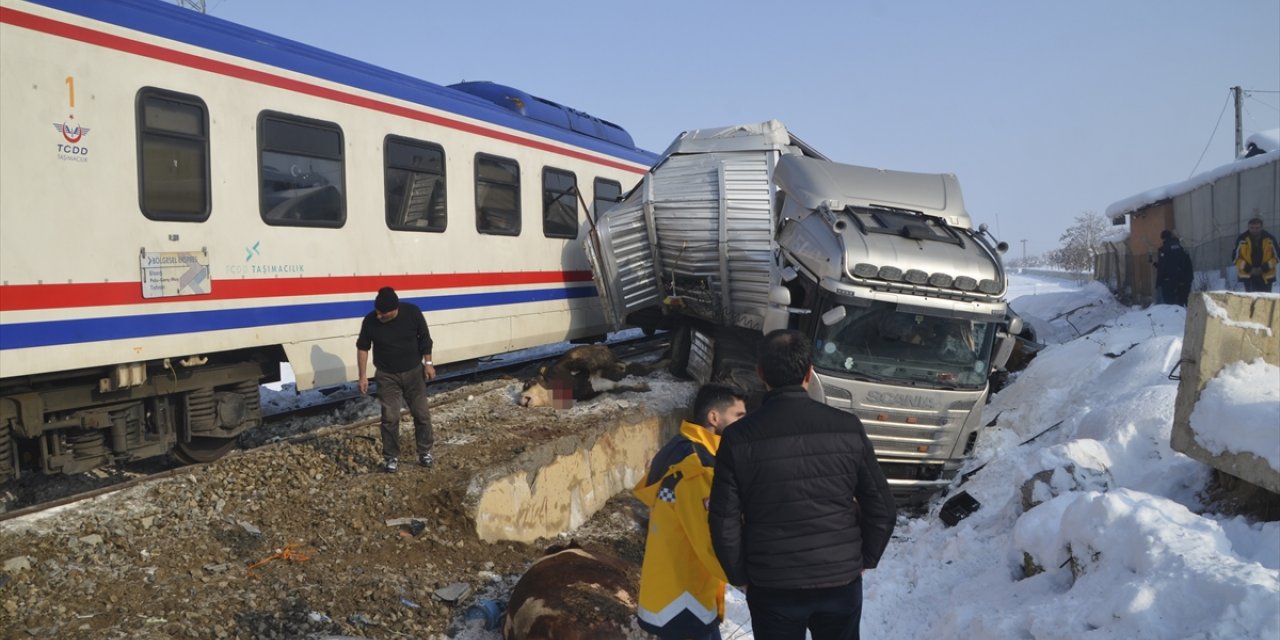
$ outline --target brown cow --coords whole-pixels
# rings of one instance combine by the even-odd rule
[[[546,555],[534,563],[517,582],[504,614],[502,631],[504,640],[609,640],[628,637],[637,633],[632,626],[638,591],[639,567],[600,548],[585,549],[572,539],[568,544],[549,548]]]
[[[585,345],[572,348],[549,367],[543,367],[539,374],[525,383],[519,402],[520,406],[529,407],[550,406],[557,409],[571,408],[574,401],[590,399],[604,392],[648,391],[649,387],[645,383],[625,384],[619,382],[628,375],[645,375],[650,369],[642,365],[629,365],[619,360],[606,345]]]

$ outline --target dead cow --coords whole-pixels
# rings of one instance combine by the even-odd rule
[[[648,391],[649,387],[643,383],[622,385],[619,381],[629,375],[645,375],[649,369],[641,365],[628,365],[619,360],[608,347],[601,345],[585,345],[572,348],[549,367],[543,367],[539,374],[525,383],[519,402],[520,406],[531,407],[550,406],[557,409],[570,408],[574,401],[590,399],[604,392]]]
[[[546,555],[533,564],[518,581],[512,593],[503,620],[503,640],[600,640],[629,637],[638,589],[639,567],[601,549],[585,549],[572,539],[568,544],[549,548]]]

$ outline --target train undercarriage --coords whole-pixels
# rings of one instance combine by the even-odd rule
[[[173,453],[181,462],[198,463],[213,461],[234,448],[238,434],[261,424],[259,381],[278,377],[278,358],[259,352],[237,352],[210,357],[198,356],[132,363],[105,368],[4,380],[0,385],[0,482],[31,473],[74,474],[99,467]]]

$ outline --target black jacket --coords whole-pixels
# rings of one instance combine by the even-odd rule
[[[713,548],[731,584],[787,589],[844,586],[857,578],[863,569],[876,567],[894,529],[896,510],[890,491],[859,418],[812,400],[801,386],[776,388],[765,395],[761,407],[727,428],[719,448],[709,506]]]
[[[411,303],[401,302],[396,318],[387,323],[379,322],[375,312],[370,312],[364,317],[356,344],[358,351],[373,351],[373,363],[378,371],[386,373],[403,373],[422,366],[423,355],[432,353],[433,343],[428,326],[419,307]]]
[[[1156,281],[1158,285],[1173,284],[1173,285],[1190,284],[1193,279],[1194,271],[1189,255],[1176,238],[1169,238],[1164,240],[1158,252],[1155,264],[1157,275]]]

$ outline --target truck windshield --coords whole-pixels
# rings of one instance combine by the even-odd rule
[[[837,375],[944,388],[978,389],[985,386],[996,327],[994,323],[903,312],[888,304],[876,303],[869,307],[846,305],[844,318],[830,326],[820,324],[815,344],[814,365],[819,370]]]

